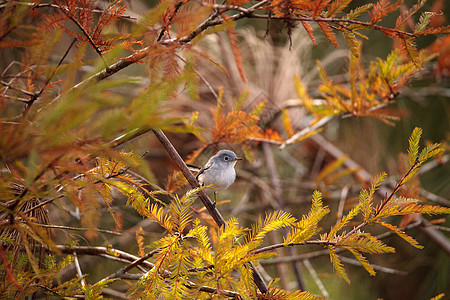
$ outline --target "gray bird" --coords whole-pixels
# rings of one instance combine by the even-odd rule
[[[205,165],[201,168],[196,177],[199,182],[201,186],[205,186],[212,185],[214,190],[214,206],[216,203],[216,192],[221,191],[227,188],[235,181],[236,175],[234,167],[237,161],[243,158],[238,158],[234,152],[230,150],[220,150],[217,154],[211,157]]]

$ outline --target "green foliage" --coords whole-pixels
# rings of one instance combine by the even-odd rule
[[[329,213],[329,208],[323,205],[321,192],[315,191],[313,195],[312,202],[312,206],[307,216],[303,216],[301,220],[293,224],[291,232],[286,236],[284,240],[284,244],[287,245],[301,243],[309,239],[316,234],[319,230],[318,224],[323,218],[323,217]]]

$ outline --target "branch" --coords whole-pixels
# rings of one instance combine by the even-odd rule
[[[323,118],[319,121],[313,125],[305,128],[299,131],[283,143],[280,146],[280,150],[284,149],[286,146],[296,142],[298,139],[308,134],[313,131],[318,129],[323,126],[334,118],[333,114],[332,116],[327,116]]]
[[[270,19],[302,21],[316,22],[333,23],[337,24],[341,26],[342,23],[347,24],[353,24],[358,25],[377,30],[383,32],[389,32],[399,37],[416,37],[417,35],[400,30],[382,26],[366,22],[348,19],[332,18],[316,17],[298,16],[278,17],[271,15],[254,14],[252,9],[247,11],[241,10],[241,13],[236,15],[232,16],[231,19],[236,20],[242,18],[242,15],[249,18]]]
[[[55,4],[51,3],[34,3],[20,2],[16,2],[15,5],[21,5],[28,6],[34,9],[39,8],[51,8],[68,10],[68,6],[59,6]],[[89,12],[104,14],[106,10],[96,9],[84,8],[80,7],[76,7],[73,9],[82,11],[85,10],[89,10]],[[120,15],[119,18],[124,19],[128,19],[133,21],[137,21],[138,19],[139,18],[129,15]],[[2,4],[1,3],[0,8],[4,8],[8,4]]]
[[[92,229],[86,228],[80,228],[67,226],[57,225],[48,225],[44,224],[34,223],[34,225],[47,228],[58,229],[66,230],[81,231],[87,231]],[[113,230],[101,229],[96,228],[98,229],[94,229],[99,232],[104,233],[110,234],[117,235],[121,236],[122,234],[121,232],[111,231]],[[32,207],[32,208],[28,210],[23,214],[27,214],[26,213],[36,209],[36,207]],[[39,207],[43,205],[40,202]]]
[[[67,56],[71,48],[72,48],[75,43],[77,39],[75,37],[62,57],[53,71],[51,75],[46,81],[39,92],[33,94],[30,98],[26,103],[26,106],[21,115],[19,118],[21,119],[21,118],[25,117],[31,107],[36,100],[40,97],[51,80],[54,76],[58,68],[62,63]]]
[[[258,249],[250,253],[253,254],[258,254],[263,252],[272,251],[279,248],[296,246],[303,245],[335,245],[338,243],[334,241],[318,240],[312,240],[308,241],[302,241],[304,242],[286,244],[282,243],[272,245],[261,248]]]
[[[164,35],[164,34],[167,30],[167,28],[170,24],[177,13],[182,5],[186,2],[182,0],[181,0],[175,5],[173,14],[169,17],[167,24],[163,24],[163,26],[157,39],[157,41],[160,41]]]
[[[141,264],[143,262],[154,255],[157,251],[158,250],[154,250],[137,259],[133,261],[133,262],[117,271],[113,274],[110,275],[103,279],[101,280],[108,280],[121,277],[121,275],[125,274],[134,267]]]
[[[128,261],[132,263],[140,258],[121,250],[116,249],[108,247],[96,246],[76,246],[56,245],[56,248],[60,250],[62,253],[69,254],[73,254],[74,250],[78,254],[90,255],[99,256],[105,256],[103,255],[113,256]],[[153,264],[144,260],[139,263],[147,268],[152,268]]]
[[[386,267],[373,264],[369,264],[373,267],[374,270],[382,272],[389,274],[404,275],[402,276],[407,275],[407,272],[394,269]],[[339,256],[339,259],[346,263],[357,266],[361,266],[360,262],[354,259],[342,256]]]

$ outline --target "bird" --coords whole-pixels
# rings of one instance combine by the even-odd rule
[[[214,202],[213,204],[215,208],[216,202],[216,192],[221,191],[227,189],[230,185],[234,183],[236,177],[236,173],[234,167],[237,162],[243,158],[238,158],[234,152],[230,150],[220,150],[213,156],[209,159],[205,165],[201,168],[196,176],[196,178],[199,182],[201,186],[212,186],[214,194]]]

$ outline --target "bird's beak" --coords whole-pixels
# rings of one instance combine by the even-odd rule
[[[241,158],[235,158],[235,161],[242,160],[244,159]]]

